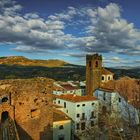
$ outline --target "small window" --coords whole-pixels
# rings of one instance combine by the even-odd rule
[[[91,127],[94,126],[94,121],[91,121]]]
[[[66,112],[68,113],[68,109]]]
[[[59,127],[60,131],[62,129],[64,129],[64,127],[65,126],[61,125]]]
[[[103,100],[106,100],[106,93],[104,91],[103,96]]]
[[[64,135],[62,135],[58,137],[58,140],[65,140]]]
[[[94,104],[96,103],[92,103],[92,107]]]
[[[97,69],[98,65],[98,61],[95,62],[95,66]]]
[[[77,118],[81,117],[80,116],[80,114],[77,114]]]
[[[35,118],[39,117],[40,113],[40,110],[36,109],[32,109],[31,112],[31,118]]]
[[[64,108],[66,108],[66,102],[64,102]]]
[[[139,95],[135,94],[135,100],[138,100],[138,96]]]
[[[60,104],[60,100],[59,99],[58,104]]]
[[[80,128],[80,124],[78,122],[76,125],[76,129],[79,130]]]
[[[85,130],[85,122],[84,122],[82,123],[81,124],[81,130]]]
[[[91,118],[95,117],[94,116],[94,111],[92,111],[91,114]]]
[[[108,80],[110,80],[110,76],[109,75]]]
[[[121,102],[121,98],[119,98],[119,102]]]
[[[78,107],[80,107],[79,103],[77,106]]]
[[[89,67],[91,67],[91,61],[89,61]]]
[[[85,119],[85,113],[82,113],[82,119]]]
[[[104,76],[102,76],[102,80],[104,80]]]
[[[85,106],[85,104],[82,104],[82,106]]]

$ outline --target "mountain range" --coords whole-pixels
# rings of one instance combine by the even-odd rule
[[[76,65],[68,63],[62,60],[56,60],[58,59],[52,60],[34,60],[26,58],[22,56],[11,56],[7,57],[0,57],[0,79],[23,79],[41,77],[45,77],[52,78],[52,79],[65,81],[70,80],[85,80],[86,68],[85,66]],[[115,74],[115,79],[119,79],[119,78],[124,76],[128,76],[132,78],[140,79],[140,67],[117,67],[113,68],[106,68]]]

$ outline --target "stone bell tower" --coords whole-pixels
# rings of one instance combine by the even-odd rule
[[[102,56],[98,54],[94,54],[92,55],[87,55],[86,58],[86,95],[93,95],[94,90],[100,87],[101,79],[102,63]]]

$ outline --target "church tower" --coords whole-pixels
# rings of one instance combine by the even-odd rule
[[[93,95],[94,90],[98,88],[99,88],[101,81],[102,73],[101,75],[102,67],[102,56],[97,54],[92,54],[94,55],[87,55],[86,58],[86,95]]]

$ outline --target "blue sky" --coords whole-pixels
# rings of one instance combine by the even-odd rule
[[[99,53],[103,55],[104,62],[104,66],[110,67],[123,66],[140,66],[140,26],[139,22],[140,16],[140,12],[139,8],[140,2],[136,0],[68,0],[42,0],[38,1],[30,0],[31,1],[23,0],[0,0],[0,56],[14,56],[12,55],[20,56],[24,56],[33,59],[61,59],[70,63],[84,65],[85,63],[85,58],[86,54]]]

